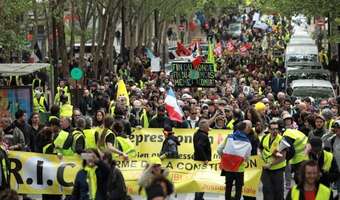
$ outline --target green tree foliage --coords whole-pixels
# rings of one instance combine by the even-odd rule
[[[23,0],[0,0],[0,28],[1,32],[0,37],[0,46],[3,50],[2,53],[4,58],[7,59],[10,57],[11,53],[19,52],[27,47],[27,42],[25,38],[26,34],[25,29],[25,22],[27,19],[27,10],[30,10],[31,6],[31,1]]]

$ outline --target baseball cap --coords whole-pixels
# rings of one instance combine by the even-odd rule
[[[152,157],[148,160],[148,162],[151,166],[152,165],[162,165],[162,162],[160,158],[156,156]]]

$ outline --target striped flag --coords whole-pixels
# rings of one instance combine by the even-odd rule
[[[238,171],[242,163],[247,160],[250,156],[252,147],[250,142],[245,133],[242,132],[237,130],[232,134],[228,136],[227,140],[226,145],[223,150],[223,153],[221,157],[220,168],[226,171],[230,171],[234,172]]]
[[[173,88],[170,88],[167,93],[165,100],[166,108],[169,118],[173,121],[182,122],[183,120],[184,113],[183,112],[179,105],[177,103],[176,97],[172,89]]]

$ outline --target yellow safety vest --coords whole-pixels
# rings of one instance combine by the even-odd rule
[[[60,152],[63,156],[72,156],[74,153],[71,146],[66,149],[64,149],[64,145],[68,138],[69,136],[70,138],[70,133],[65,131],[61,130],[58,135],[56,139],[55,139],[53,143],[55,147],[56,152]]]
[[[41,86],[41,79],[35,79],[37,78],[33,79],[32,84],[32,86],[33,92],[34,90],[36,87],[35,87],[34,86],[36,81],[38,81],[38,86],[37,87],[42,87]]]
[[[334,119],[330,119],[330,120],[326,122],[326,126],[328,130],[331,130],[332,127],[335,122],[335,120]]]
[[[72,117],[73,111],[73,107],[72,105],[67,103],[67,104],[62,105],[60,108],[60,117]]]
[[[293,157],[290,161],[290,164],[296,164],[308,159],[307,155],[305,155],[304,150],[306,145],[308,141],[308,138],[301,132],[295,129],[287,129],[283,134],[283,136],[286,136],[291,138],[294,139],[294,143],[295,153]]]
[[[49,121],[50,123],[52,119],[60,119],[56,116],[49,116]]]
[[[323,165],[322,167],[323,171],[328,172],[330,171],[328,170],[330,170],[333,159],[333,154],[324,150],[323,149],[324,156]]]
[[[82,131],[78,130],[74,130],[72,133],[73,141],[72,140],[72,145],[71,147],[74,152],[75,152],[76,148],[75,150],[77,140],[82,137],[84,137],[84,135]]]
[[[120,146],[121,148],[121,151],[128,155],[129,158],[132,158],[136,156],[136,151],[135,146],[131,141],[129,138],[125,138],[120,136],[117,136],[115,142],[115,146],[118,150]]]
[[[58,86],[57,89],[57,93],[55,94],[55,98],[54,100],[55,104],[60,104],[61,87]],[[66,86],[62,89],[64,90],[64,94],[68,97],[68,101],[67,103],[71,104],[71,95],[69,91],[68,86]]]
[[[229,121],[226,126],[227,126],[227,129],[232,130],[234,129],[234,126],[233,125],[235,121],[235,119],[233,119]]]
[[[103,133],[105,129],[104,127],[103,131],[99,132],[100,133],[98,137],[99,139],[101,136],[101,134],[105,134],[104,139],[104,146],[99,146],[99,149],[103,150],[107,149],[106,140],[106,139],[109,134],[113,134],[113,135],[115,139],[114,140],[116,144],[116,135],[109,129],[107,129],[106,133]],[[115,146],[115,144],[112,145]]]
[[[326,186],[322,184],[319,184],[319,187],[316,195],[315,200],[327,200],[329,199],[331,194],[331,190]],[[291,199],[294,200],[299,200],[300,196],[300,192],[296,185],[292,187],[291,194]]]
[[[87,129],[83,130],[85,138],[85,148],[87,149],[92,148],[96,149],[97,148],[96,141],[96,128],[90,128],[92,129]]]
[[[41,96],[38,102],[38,98],[36,97],[33,98],[33,110],[34,112],[43,113],[47,112],[46,109],[45,104],[45,100],[44,96]]]
[[[48,152],[49,148],[52,148],[54,149],[52,149],[52,153],[56,153],[55,150],[53,147],[53,144],[51,143],[48,144],[43,147],[43,154],[46,154],[50,152]]]
[[[140,89],[144,89],[144,83],[141,79],[139,82]]]
[[[115,109],[115,105],[113,101],[111,101],[110,104],[109,109],[109,113],[112,115],[110,116],[114,116]]]
[[[282,137],[281,135],[277,135],[271,145],[270,142],[271,134],[266,134],[261,140],[261,144],[263,148],[262,152],[261,153],[262,159],[263,159],[265,163],[271,163],[272,161],[272,154],[277,150],[282,139]],[[284,168],[286,165],[286,160],[283,161],[272,166],[271,166],[270,170],[274,170]]]
[[[143,109],[142,116],[141,114],[140,121],[143,121],[143,128],[148,128],[149,127],[149,123],[147,113],[145,109]]]
[[[2,158],[1,161],[2,170],[5,180],[2,181],[3,183],[7,183],[5,182],[9,183],[8,176],[9,178],[9,171],[7,165],[6,159],[4,158]],[[4,149],[3,146],[0,146],[1,149]]]

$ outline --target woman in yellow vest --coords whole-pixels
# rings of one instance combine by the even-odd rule
[[[99,133],[95,130],[97,130],[97,128],[92,126],[93,124],[92,118],[88,116],[85,116],[86,126],[85,124],[85,129],[83,131],[85,138],[85,149],[91,149],[89,148],[95,149],[97,148],[97,144],[98,138]]]
[[[310,199],[317,200],[332,200],[333,198],[332,190],[328,187],[319,182],[320,168],[319,170],[318,164],[317,162],[313,160],[308,160],[310,161],[305,161],[301,166],[300,170],[301,178],[300,182],[291,189],[288,193],[286,197],[286,200],[312,200]]]
[[[123,157],[126,159],[128,159],[128,155],[117,149],[115,144],[116,140],[116,136],[111,129],[112,126],[114,121],[112,117],[108,116],[106,116],[104,120],[104,129],[99,134],[99,136],[97,144],[98,149],[102,152],[107,151],[118,154],[118,155]]]

